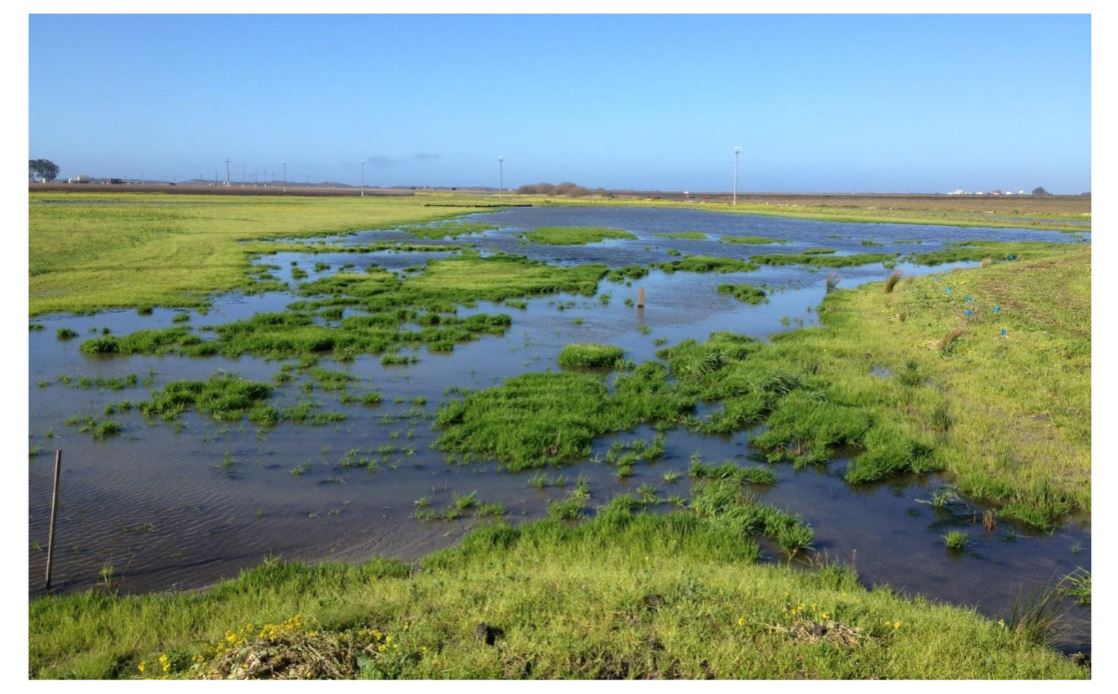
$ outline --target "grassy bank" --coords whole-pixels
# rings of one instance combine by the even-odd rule
[[[29,200],[29,230],[30,314],[58,311],[75,312],[107,308],[161,305],[194,306],[205,304],[210,293],[237,289],[248,281],[249,254],[240,241],[312,235],[431,220],[474,210],[464,207],[427,207],[417,198],[324,198],[212,196],[203,195],[34,193]]]
[[[637,501],[622,496],[582,523],[550,519],[515,528],[500,524],[475,529],[455,548],[430,556],[417,571],[392,561],[376,560],[357,566],[330,564],[310,566],[273,561],[206,592],[116,597],[109,589],[32,601],[30,609],[30,676],[103,678],[266,677],[462,678],[1078,678],[1090,675],[1066,658],[1029,640],[1026,629],[985,619],[970,610],[899,597],[886,588],[863,590],[850,571],[834,565],[813,573],[755,563],[757,544],[736,515],[709,508],[658,515],[641,513]]]
[[[772,460],[802,465],[824,463],[840,455],[852,458],[844,473],[850,483],[865,483],[911,472],[949,471],[962,492],[994,505],[1004,517],[1047,528],[1072,511],[1090,509],[1090,250],[1079,245],[1050,245],[1030,260],[1013,260],[990,245],[980,250],[999,258],[984,267],[908,280],[894,272],[885,282],[830,294],[820,307],[821,327],[774,335],[770,344],[730,333],[715,333],[705,344],[690,339],[657,353],[662,362],[648,362],[612,380],[583,374],[528,374],[444,405],[437,415],[443,449],[465,458],[494,458],[513,469],[552,464],[587,456],[593,437],[647,423],[719,434],[767,424],[751,441]],[[702,418],[693,414],[704,401],[717,406]]]

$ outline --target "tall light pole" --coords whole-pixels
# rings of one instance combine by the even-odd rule
[[[230,187],[230,170],[229,166],[231,161],[227,158],[224,160],[226,171],[225,187]]]
[[[734,157],[733,195],[732,205],[736,206],[736,202],[738,185],[739,157],[741,152],[741,147],[736,145],[733,149]]]
[[[499,167],[499,186],[498,191],[499,195],[503,194],[503,157],[498,157]]]
[[[365,166],[365,160],[361,160],[361,194],[360,192],[361,197],[365,197],[365,180],[364,176]]]
[[[284,187],[283,192],[285,195],[287,191],[287,162],[283,162],[283,183]]]

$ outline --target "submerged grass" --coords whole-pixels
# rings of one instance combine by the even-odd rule
[[[755,563],[759,549],[752,535],[781,524],[734,497],[710,502],[701,510],[657,514],[641,513],[639,499],[622,496],[585,521],[567,520],[573,513],[515,527],[499,523],[470,530],[458,547],[427,557],[419,571],[385,558],[361,564],[304,565],[274,560],[204,592],[120,595],[104,590],[35,599],[29,609],[29,671],[32,678],[354,677],[367,678],[891,678],[1083,678],[1090,674],[1064,657],[965,608],[950,607],[860,587],[852,571],[833,564],[814,573]]]

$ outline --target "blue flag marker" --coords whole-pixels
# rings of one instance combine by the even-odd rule
[[[993,312],[996,313],[1000,313],[1001,311],[1001,309],[999,305],[995,305],[993,308]]]
[[[1001,328],[1000,333],[1001,336],[1007,336],[1007,329],[1003,328]]]
[[[965,297],[965,301],[968,302],[973,302],[973,298],[970,294]]]
[[[951,294],[952,292],[952,288],[950,287],[946,287],[945,289],[945,293],[947,294]]]
[[[964,312],[967,317],[971,317],[975,314],[974,313],[972,309],[968,308]]]

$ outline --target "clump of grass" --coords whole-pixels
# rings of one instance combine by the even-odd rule
[[[456,521],[471,513],[475,518],[490,517],[499,517],[506,514],[506,510],[501,502],[486,502],[479,499],[477,490],[465,495],[456,493],[452,499],[444,509],[438,510],[430,508],[430,497],[422,497],[415,502],[416,509],[414,513],[415,518],[424,522],[439,521]]]
[[[535,243],[551,245],[577,245],[600,242],[609,239],[637,239],[636,235],[624,230],[604,227],[540,227],[523,234],[524,238]]]
[[[56,339],[65,341],[72,339],[78,336],[78,333],[72,329],[64,327],[56,329]]]
[[[887,293],[892,293],[896,285],[902,277],[902,273],[898,270],[892,271],[884,282],[884,291]]]
[[[217,421],[238,421],[247,413],[261,406],[272,395],[272,388],[266,384],[246,380],[231,374],[215,374],[205,381],[193,381],[185,380],[170,382],[163,389],[153,392],[150,399],[137,403],[137,407],[145,416],[160,417],[167,421],[173,421],[186,411],[192,409],[210,416]]]
[[[888,262],[896,258],[898,254],[894,253],[875,253],[844,255],[835,255],[833,249],[808,249],[799,253],[755,255],[750,260],[755,263],[772,266],[799,265],[836,268]]]
[[[705,240],[707,237],[706,233],[693,231],[682,231],[678,232],[660,232],[655,235],[661,238],[687,240]]]
[[[966,549],[970,541],[969,535],[966,531],[958,530],[953,530],[946,533],[943,537],[944,543],[947,549],[956,552],[960,552]]]
[[[579,520],[582,516],[585,509],[585,500],[578,496],[572,495],[561,500],[557,500],[550,503],[548,509],[548,516],[553,519],[564,521],[572,521]]]
[[[896,377],[898,382],[902,385],[908,387],[914,387],[922,385],[926,382],[927,378],[920,366],[916,360],[908,359],[903,368],[899,370]]]
[[[1052,645],[1058,638],[1062,630],[1062,623],[1066,613],[1062,601],[1066,593],[1061,580],[1048,582],[1024,586],[1018,590],[1010,616],[1006,623],[1008,629],[1025,641],[1039,645]]]
[[[686,255],[677,260],[658,264],[654,266],[666,273],[682,272],[715,273],[748,272],[759,268],[759,264],[752,259],[744,260],[733,258],[695,255]]]
[[[461,236],[478,234],[498,227],[491,224],[458,220],[449,220],[451,221],[436,222],[423,225],[406,225],[400,229],[415,237],[434,240],[449,238],[456,238]]]
[[[699,480],[731,480],[739,483],[747,483],[761,485],[773,484],[776,480],[775,475],[770,469],[759,467],[748,467],[740,466],[729,460],[717,465],[709,465],[694,459],[689,469],[689,473],[692,478]]]
[[[720,238],[721,242],[727,243],[751,245],[764,245],[782,243],[786,243],[785,241],[768,237],[752,235],[738,236],[733,236],[725,235]]]
[[[569,368],[614,368],[623,360],[624,350],[620,347],[611,345],[580,343],[572,343],[565,346],[558,357],[558,361],[561,366]]]
[[[841,280],[841,276],[836,273],[831,272],[833,273],[829,273],[826,279],[826,291],[828,294],[835,290],[838,284]]]
[[[749,284],[722,284],[717,287],[718,293],[732,296],[742,302],[755,305],[767,302],[767,294],[763,289]]]
[[[1085,606],[1091,606],[1091,572],[1079,567],[1076,571],[1069,574],[1062,579],[1064,593],[1073,599],[1078,605]]]
[[[543,489],[549,487],[561,487],[567,485],[567,480],[566,476],[561,474],[551,477],[543,471],[533,476],[528,482],[529,486],[538,489]]]

